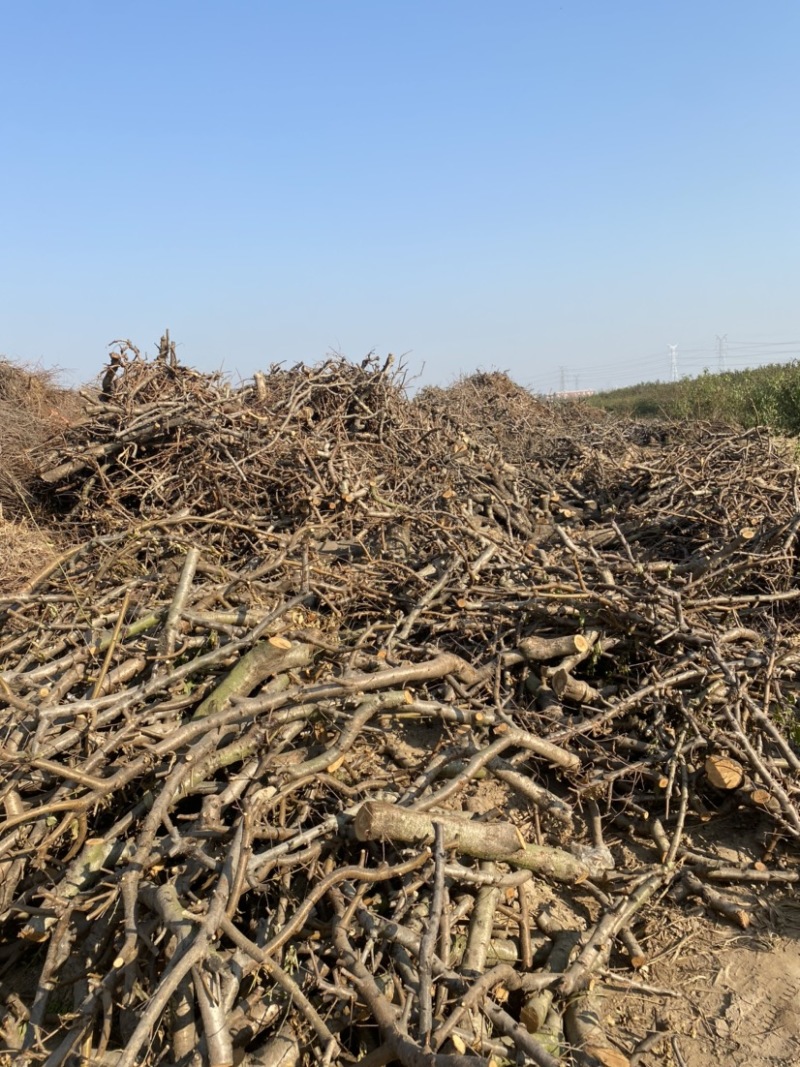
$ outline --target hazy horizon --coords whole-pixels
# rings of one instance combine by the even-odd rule
[[[722,366],[717,337],[727,336],[723,363],[732,368],[800,355],[793,277],[798,245],[795,124],[800,8],[786,4],[534,2],[323,3],[142,3],[133,8],[45,1],[3,9],[3,250],[0,278],[0,353],[11,359],[60,366],[77,382],[100,373],[109,342],[124,336],[151,353],[166,326],[190,365],[243,377],[272,363],[317,362],[333,350],[359,361],[368,351],[404,355],[410,376],[438,385],[478,369],[501,369],[536,391],[607,387],[671,376],[669,344],[677,344],[679,376]]]

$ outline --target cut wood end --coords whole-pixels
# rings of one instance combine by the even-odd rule
[[[288,650],[293,647],[291,641],[281,635],[277,634],[269,637],[267,642],[274,647],[284,650]]]
[[[559,668],[551,675],[551,681],[552,687],[557,697],[561,699],[569,684],[570,678],[568,671],[563,668]]]
[[[770,811],[776,811],[779,807],[778,803],[766,789],[758,788],[752,791],[750,798],[753,803]]]
[[[527,1002],[520,1011],[520,1022],[527,1031],[532,1034],[537,1033],[543,1024],[541,1000],[541,994],[537,994],[531,999],[530,1006]]]
[[[710,783],[716,788],[724,790],[732,790],[740,787],[744,779],[744,772],[741,763],[729,757],[713,755],[706,758],[704,766],[705,773]]]
[[[594,1057],[602,1067],[630,1067],[630,1059],[618,1050],[610,1046],[600,1046],[587,1043],[584,1047],[585,1054],[589,1057]]]
[[[21,940],[28,942],[40,943],[48,939],[49,935],[48,931],[43,929],[30,926],[26,926],[20,931],[19,936]]]

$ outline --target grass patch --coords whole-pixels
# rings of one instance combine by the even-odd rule
[[[755,369],[717,373],[706,372],[697,378],[685,378],[677,382],[650,382],[597,394],[590,398],[590,403],[610,412],[639,418],[656,417],[673,419],[714,420],[737,424],[747,428],[759,425],[768,425],[777,433],[794,436],[800,435],[800,361],[767,365]]]

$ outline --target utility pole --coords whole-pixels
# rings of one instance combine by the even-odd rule
[[[678,345],[667,345],[670,352],[671,366],[671,380],[675,383],[678,379],[677,353]]]
[[[718,368],[719,372],[724,372],[726,369],[727,336],[727,335],[728,334],[723,335],[716,335],[718,350]]]

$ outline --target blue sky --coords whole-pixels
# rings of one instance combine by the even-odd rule
[[[586,388],[669,375],[668,343],[678,343],[682,372],[716,364],[715,334],[729,335],[729,362],[765,359],[764,342],[789,341],[780,354],[800,354],[797,290],[799,249],[800,6],[793,0],[560,0],[371,0],[88,2],[0,0],[0,354],[62,367],[77,381],[99,373],[110,341],[126,336],[150,352],[166,325],[189,363],[243,377],[274,362],[318,361],[333,349],[359,361],[367,351],[405,353],[410,374],[440,384],[478,368],[507,370],[520,382],[545,390],[565,384]]]

